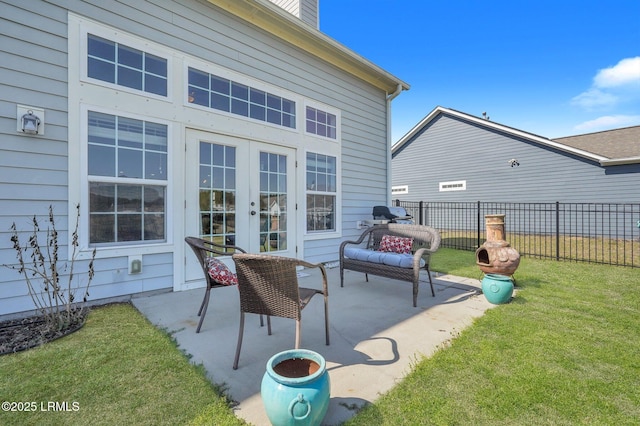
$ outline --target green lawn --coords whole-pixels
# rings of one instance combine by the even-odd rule
[[[518,287],[515,299],[509,304],[490,310],[456,338],[450,346],[418,364],[410,375],[391,391],[350,421],[349,425],[448,424],[475,425],[578,425],[638,425],[640,417],[640,270],[627,268],[523,259],[516,275]],[[443,249],[433,259],[434,269],[456,275],[480,278],[474,264],[474,253]]]
[[[129,305],[113,305],[92,310],[84,327],[75,333],[35,349],[0,357],[1,395],[3,401],[36,403],[36,411],[12,412],[0,411],[0,425],[173,425],[196,424],[234,425],[243,424],[232,412],[226,401],[206,378],[203,369],[191,365],[166,334],[152,326],[136,309]],[[47,409],[49,401],[62,403],[66,402],[70,411],[51,411]]]
[[[514,301],[490,310],[433,357],[419,361],[406,379],[376,402],[358,413],[348,424],[356,425],[474,424],[545,425],[603,424],[636,425],[640,415],[640,270],[627,268],[524,259],[516,273],[518,288]],[[36,412],[0,412],[0,425],[164,424],[168,425],[197,424],[233,425],[244,424],[233,413],[220,390],[208,383],[202,368],[192,366],[164,332],[157,330],[130,305],[112,305],[92,311],[85,327],[76,333],[36,349],[0,357],[0,388],[3,401],[37,402]],[[481,279],[473,253],[441,248],[432,261],[434,271]],[[40,403],[69,403],[69,412],[42,411]]]

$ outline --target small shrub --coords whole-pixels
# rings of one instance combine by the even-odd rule
[[[59,245],[52,205],[49,209],[48,225],[46,232],[46,244],[41,245],[40,238],[43,234],[35,214],[32,221],[33,228],[26,244],[22,246],[15,222],[11,226],[11,239],[18,261],[17,265],[3,265],[7,267],[16,270],[24,276],[28,291],[36,309],[44,320],[49,330],[58,331],[71,327],[83,322],[86,315],[85,303],[89,295],[89,287],[94,275],[94,261],[96,253],[94,248],[88,267],[87,280],[80,303],[75,294],[80,287],[79,282],[77,287],[73,287],[75,261],[77,257],[78,241],[78,227],[80,212],[80,206],[76,204],[76,222],[72,237],[71,246],[72,254],[69,262],[61,263],[59,257]]]

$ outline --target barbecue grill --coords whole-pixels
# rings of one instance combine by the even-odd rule
[[[411,215],[408,215],[404,207],[374,206],[372,211],[373,219],[379,223],[389,223],[410,224],[414,224],[414,222]]]

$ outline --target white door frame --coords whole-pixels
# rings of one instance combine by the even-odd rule
[[[184,164],[184,198],[183,237],[178,239],[183,244],[184,257],[180,260],[184,266],[184,271],[175,271],[179,276],[174,285],[174,291],[203,287],[205,284],[201,269],[189,247],[184,242],[184,236],[198,236],[200,231],[199,214],[199,149],[201,141],[235,147],[236,155],[236,178],[235,219],[236,245],[252,253],[261,253],[261,245],[259,236],[260,226],[260,151],[286,157],[287,194],[286,223],[286,234],[287,242],[286,249],[271,252],[272,254],[296,258],[298,240],[297,195],[296,149],[292,148],[204,131],[185,129],[186,148]],[[234,265],[229,256],[219,258],[233,269]],[[242,232],[248,228],[249,232]]]

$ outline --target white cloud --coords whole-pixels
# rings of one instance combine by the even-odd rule
[[[632,58],[627,58],[622,60],[615,66],[600,70],[594,78],[594,87],[604,88],[617,87],[623,85],[636,84],[640,84],[640,56]]]
[[[615,115],[611,116],[602,116],[593,120],[587,121],[575,126],[574,130],[586,133],[631,126],[640,125],[640,115]]]
[[[623,59],[613,66],[599,70],[593,79],[592,86],[587,90],[571,99],[571,104],[589,110],[615,107],[619,102],[631,100],[640,96],[640,56]]]
[[[597,88],[592,88],[573,98],[571,102],[574,105],[588,109],[592,109],[601,107],[605,107],[615,105],[618,101],[618,97],[610,93],[601,90]]]

